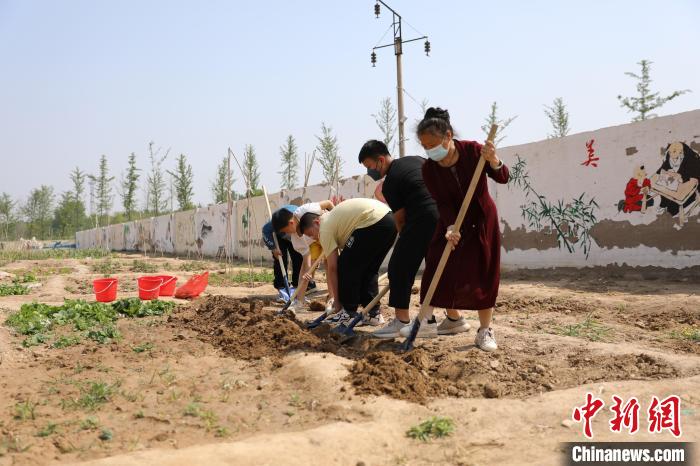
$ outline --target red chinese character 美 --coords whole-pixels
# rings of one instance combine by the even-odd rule
[[[610,422],[610,428],[612,432],[621,432],[623,427],[628,429],[630,434],[634,434],[639,429],[639,403],[636,397],[631,397],[627,403],[622,407],[622,399],[614,394],[612,400],[616,403],[609,409],[616,415]]]
[[[595,150],[593,147],[595,140],[591,139],[590,141],[586,142],[586,146],[588,155],[588,159],[580,164],[586,166],[592,165],[594,167],[598,166],[596,162],[601,159],[595,155]]]
[[[648,429],[650,433],[659,433],[666,429],[670,431],[675,437],[680,437],[681,433],[680,418],[680,399],[677,395],[672,395],[660,401],[657,397],[653,395],[648,411],[649,425]]]
[[[572,416],[574,421],[579,422],[584,421],[584,434],[588,439],[593,437],[591,425],[591,421],[600,409],[604,406],[604,402],[598,398],[594,398],[593,394],[587,392],[586,398],[586,402],[583,406],[574,408]]]

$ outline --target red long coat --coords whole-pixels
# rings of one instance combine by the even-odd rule
[[[488,191],[487,175],[499,183],[508,183],[509,169],[504,165],[498,170],[494,170],[486,163],[461,229],[462,239],[450,256],[431,302],[433,306],[443,308],[479,310],[495,306],[500,278],[500,253],[501,241],[498,217],[496,206]],[[453,141],[460,155],[455,166],[459,184],[451,168],[444,168],[432,160],[425,161],[422,169],[425,185],[435,200],[439,211],[440,218],[428,250],[421,286],[421,302],[423,301],[446,243],[445,236],[447,227],[454,224],[481,153],[481,144],[473,141]]]

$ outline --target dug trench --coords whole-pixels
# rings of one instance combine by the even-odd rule
[[[552,390],[559,390],[599,381],[664,379],[694,375],[659,357],[640,352],[632,354],[607,353],[586,348],[576,342],[566,343],[536,344],[531,337],[513,338],[503,342],[497,352],[487,353],[468,345],[457,346],[448,339],[423,341],[417,349],[405,354],[399,351],[400,344],[393,340],[376,340],[362,333],[342,345],[326,324],[310,332],[292,313],[280,314],[269,300],[253,297],[239,299],[223,296],[209,296],[177,311],[167,319],[175,332],[184,327],[196,332],[201,340],[220,348],[224,354],[233,358],[247,360],[270,358],[275,368],[283,367],[283,357],[294,352],[313,352],[332,353],[348,359],[350,366],[347,380],[358,395],[384,395],[423,404],[435,397],[523,398]]]

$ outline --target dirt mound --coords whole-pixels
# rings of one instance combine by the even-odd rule
[[[399,355],[389,352],[378,352],[372,353],[357,361],[350,369],[350,374],[348,378],[359,394],[386,395],[396,398],[421,403],[426,402],[428,398],[446,394],[448,386],[445,382],[430,375],[422,367],[425,355],[423,350],[417,349],[406,355]]]
[[[567,388],[598,381],[671,378],[682,375],[677,369],[664,361],[645,354],[608,355],[571,347],[539,348],[531,342],[520,342],[518,347],[504,345],[495,353],[486,353],[471,346],[458,350],[438,341],[421,342],[421,347],[406,354],[398,352],[399,344],[392,340],[376,340],[363,333],[345,341],[325,323],[311,332],[290,313],[279,315],[277,308],[267,306],[271,302],[253,298],[244,299],[221,296],[209,296],[171,316],[171,322],[196,330],[203,339],[222,349],[229,356],[249,360],[265,357],[277,359],[294,350],[329,352],[355,360],[347,379],[359,394],[383,395],[425,404],[431,398],[445,396],[501,398],[521,398],[552,390]]]
[[[589,313],[598,309],[589,303],[582,302],[569,298],[557,296],[539,297],[508,296],[504,294],[498,298],[497,307],[497,313],[519,312],[532,313],[554,312],[569,313]]]
[[[183,323],[186,327],[196,330],[207,340],[224,351],[227,355],[248,360],[263,357],[279,357],[293,350],[319,350],[322,340],[305,329],[290,315],[278,315],[275,308],[264,308],[270,303],[259,299],[243,299],[224,296],[208,296],[171,317],[171,321]]]
[[[326,309],[326,305],[320,301],[314,300],[309,305],[309,310],[312,312],[325,312]]]

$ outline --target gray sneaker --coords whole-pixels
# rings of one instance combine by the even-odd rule
[[[466,332],[471,328],[469,324],[464,317],[460,316],[458,320],[453,321],[446,316],[442,321],[437,328],[438,335],[451,335]]]
[[[420,328],[416,337],[419,338],[438,338],[437,327],[437,323],[432,316],[430,320],[424,319],[421,323]],[[411,323],[400,330],[400,335],[405,338],[408,338],[412,329],[413,321]]]
[[[493,330],[490,328],[480,328],[477,332],[475,338],[475,345],[479,348],[487,352],[492,352],[497,349],[497,345],[494,334]]]
[[[397,319],[392,319],[387,325],[372,332],[372,336],[376,338],[399,338],[401,329],[407,326],[410,327],[410,323],[404,323]]]

